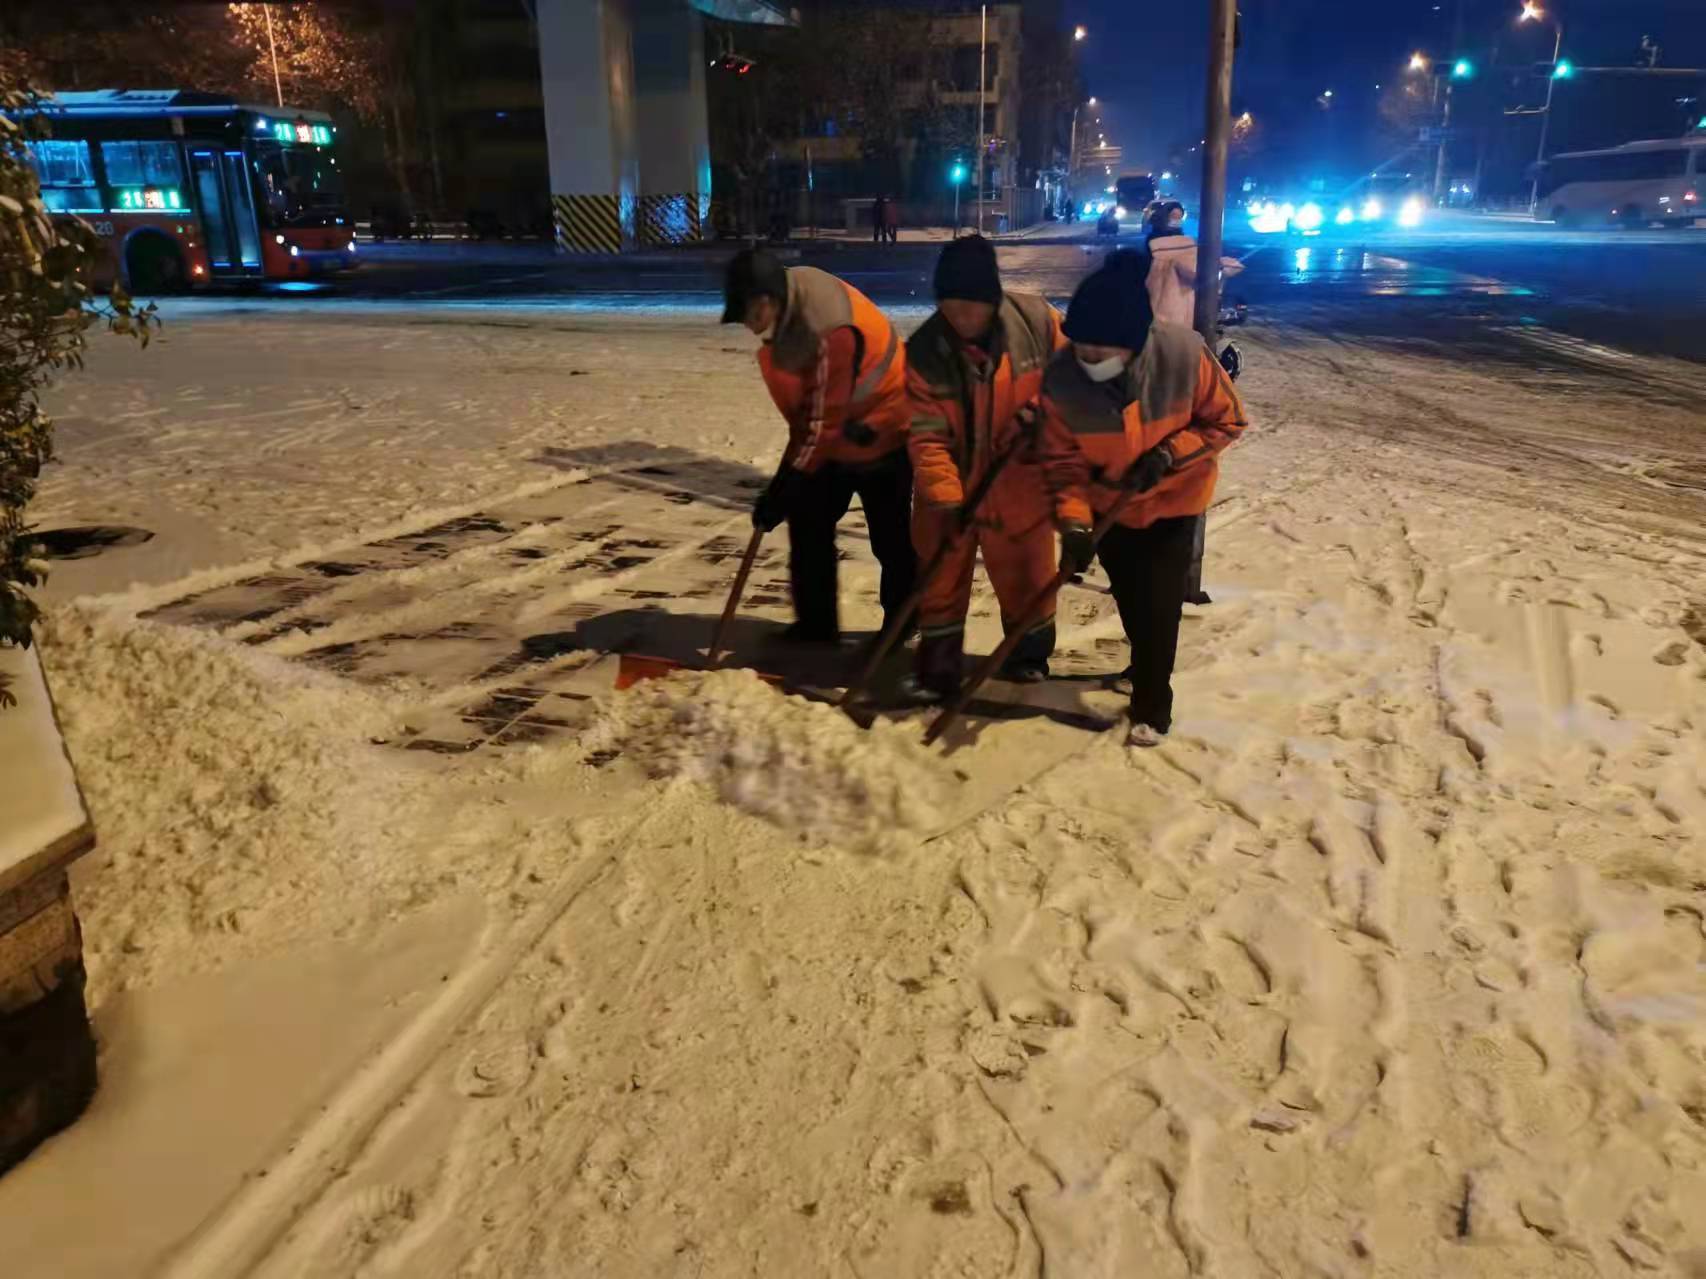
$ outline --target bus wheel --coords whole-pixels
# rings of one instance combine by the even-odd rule
[[[1639,229],[1644,227],[1646,219],[1643,209],[1638,205],[1630,205],[1620,209],[1620,216],[1622,224],[1626,229]]]
[[[185,285],[186,275],[182,258],[177,249],[166,237],[159,235],[140,235],[133,239],[126,251],[125,264],[129,290],[134,294],[153,294],[179,292]]]

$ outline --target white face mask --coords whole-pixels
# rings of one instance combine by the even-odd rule
[[[1126,361],[1117,355],[1094,363],[1087,362],[1081,359],[1077,360],[1081,368],[1090,380],[1097,383],[1104,383],[1118,376],[1125,369]]]

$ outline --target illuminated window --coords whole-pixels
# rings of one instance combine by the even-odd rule
[[[182,185],[181,161],[177,145],[169,141],[140,141],[136,142],[102,142],[100,146],[109,186],[116,188],[143,187],[174,188]]]
[[[30,161],[37,174],[44,206],[54,212],[77,212],[100,211],[101,205],[93,174],[88,143],[83,141],[57,140],[35,140],[27,144]]]

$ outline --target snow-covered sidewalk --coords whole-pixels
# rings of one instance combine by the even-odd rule
[[[779,441],[744,337],[702,323],[482,314],[480,323],[374,310],[358,318],[198,317],[145,355],[105,351],[60,397],[66,425],[41,512],[49,522],[139,525],[155,540],[60,566],[45,651],[103,844],[78,879],[107,1082],[87,1120],[0,1182],[0,1227],[21,1274],[320,1275],[1607,1275],[1706,1267],[1706,874],[1706,537],[1699,531],[1706,430],[1683,368],[1555,383],[1281,330],[1250,333],[1245,384],[1257,429],[1230,459],[1210,533],[1209,606],[1186,621],[1176,733],[1153,753],[1049,719],[986,721],[951,754],[924,750],[909,723],[873,733],[735,674],[603,700],[597,653],[527,640],[595,635],[603,617],[712,612],[745,477],[763,472]],[[1066,670],[1118,669],[1118,622],[1093,581],[1062,608]],[[437,722],[502,716],[466,754],[398,748]],[[845,564],[855,622],[875,620],[864,551]]]

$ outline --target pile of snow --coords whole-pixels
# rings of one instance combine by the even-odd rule
[[[369,741],[388,732],[393,716],[373,695],[201,633],[145,623],[86,605],[56,608],[45,621],[42,648],[62,722],[97,830],[98,851],[79,865],[74,883],[93,987],[102,995],[175,973],[215,966],[236,953],[263,949],[304,932],[344,934],[401,910],[433,870],[413,864],[406,837],[435,782]]]
[[[583,742],[588,752],[615,750],[641,765],[651,776],[707,785],[728,803],[820,842],[846,842],[866,848],[885,844],[893,835],[924,832],[940,823],[939,807],[946,793],[943,765],[905,727],[880,721],[865,731],[832,706],[781,693],[749,671],[681,672],[666,679],[647,680],[613,699]]]

